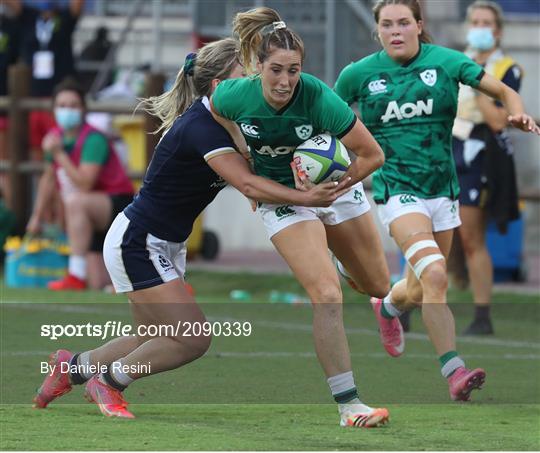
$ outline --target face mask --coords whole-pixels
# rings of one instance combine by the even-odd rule
[[[495,45],[495,39],[492,30],[489,28],[473,28],[468,31],[467,37],[467,41],[471,47],[477,50],[482,51],[486,51],[492,49]]]
[[[81,125],[82,121],[82,114],[81,110],[77,109],[58,107],[54,111],[56,121],[59,126],[63,129],[67,130],[72,129]]]

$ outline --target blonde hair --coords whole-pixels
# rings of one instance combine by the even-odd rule
[[[240,54],[241,60],[247,73],[251,74],[255,72],[254,66],[256,62],[263,63],[269,56],[272,52],[274,48],[299,51],[303,62],[305,54],[304,45],[300,37],[294,32],[286,27],[284,22],[276,11],[267,7],[259,7],[245,12],[236,14],[233,20],[233,32],[240,42]]]
[[[237,41],[231,38],[226,38],[221,40],[209,43],[204,46],[195,54],[189,54],[184,64],[177,74],[175,82],[172,88],[161,95],[147,98],[142,100],[136,108],[142,107],[145,111],[161,120],[161,126],[153,133],[158,133],[171,127],[174,121],[179,115],[183,114],[196,99],[203,96],[210,96],[212,89],[212,79],[226,80],[239,62]]]

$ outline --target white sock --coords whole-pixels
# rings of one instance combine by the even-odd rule
[[[127,386],[135,380],[122,370],[122,364],[121,360],[112,363],[109,368],[111,377],[119,384],[123,386]]]
[[[448,361],[441,369],[441,373],[443,377],[447,378],[457,369],[461,367],[464,367],[465,365],[464,361],[458,356],[456,356]]]
[[[386,311],[390,316],[396,317],[400,316],[403,312],[393,305],[391,298],[391,292],[383,299],[383,303]]]
[[[352,370],[347,372],[327,378],[327,382],[330,388],[331,392],[334,397],[337,395],[342,394],[348,391],[356,389]]]
[[[327,380],[334,399],[337,395],[350,393],[357,395],[357,393],[352,370],[329,378]],[[363,404],[356,395],[353,399],[344,403],[338,403],[338,408],[340,415],[351,412],[356,413],[363,413],[371,411],[370,407]]]
[[[82,280],[86,280],[86,260],[84,256],[80,255],[70,255],[68,262],[68,273]]]
[[[78,366],[79,374],[87,380],[89,380],[94,374],[90,372],[90,353],[91,352],[87,351],[79,354],[78,359]]]

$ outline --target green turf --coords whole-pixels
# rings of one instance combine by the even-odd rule
[[[0,449],[8,450],[540,450],[540,306],[537,296],[497,294],[493,310],[497,335],[486,339],[458,338],[458,349],[470,366],[483,366],[489,375],[484,389],[474,395],[473,404],[448,403],[447,386],[439,373],[437,362],[417,312],[412,318],[413,333],[407,337],[407,353],[397,360],[386,356],[379,343],[374,317],[367,301],[345,288],[345,319],[356,379],[362,398],[369,404],[389,407],[392,422],[382,429],[366,430],[341,429],[323,374],[313,353],[310,307],[268,303],[268,294],[273,289],[303,293],[297,283],[289,276],[261,276],[194,272],[189,276],[209,321],[250,321],[253,333],[248,337],[215,337],[207,356],[183,368],[137,381],[125,392],[137,419],[132,421],[104,419],[93,405],[82,403],[82,388],[77,388],[46,410],[32,410],[29,403],[41,380],[39,361],[45,361],[47,352],[64,346],[79,351],[101,344],[101,339],[83,337],[52,340],[40,336],[40,325],[48,323],[70,324],[104,323],[109,319],[128,323],[130,316],[125,298],[93,292],[56,294],[41,290],[16,290],[0,287],[1,356],[0,371],[1,428]],[[466,326],[472,311],[468,292],[449,292],[458,332]],[[250,290],[253,303],[230,303],[227,296],[232,289]]]
[[[392,423],[380,429],[363,430],[343,429],[338,427],[335,409],[332,405],[161,405],[131,406],[138,416],[136,420],[112,420],[96,415],[95,408],[89,405],[53,407],[45,411],[36,411],[28,407],[10,406],[2,408],[3,429],[2,448],[12,450],[258,450],[445,450],[538,450],[538,423],[539,411],[537,406],[515,406],[451,405],[434,406],[408,405],[392,406]]]

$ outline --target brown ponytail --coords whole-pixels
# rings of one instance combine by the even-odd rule
[[[303,61],[305,53],[304,49],[304,45],[300,37],[294,32],[286,27],[286,25],[276,11],[267,7],[260,7],[245,12],[236,14],[233,20],[233,32],[240,42],[240,54],[242,62],[247,73],[251,74],[255,72],[255,64],[258,62],[264,62],[272,52],[272,48],[291,50],[296,50],[300,52]]]

